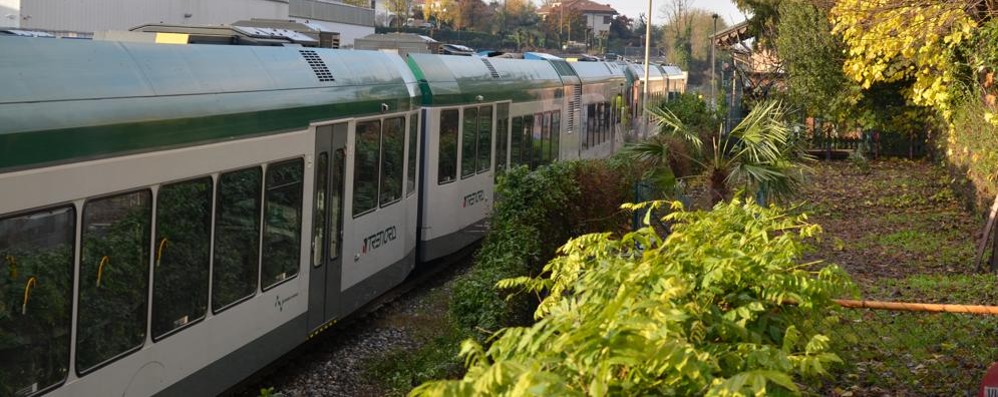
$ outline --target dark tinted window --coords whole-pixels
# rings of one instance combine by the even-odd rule
[[[510,157],[511,164],[517,165],[522,164],[522,139],[524,122],[522,117],[514,117],[512,120],[512,131],[510,137]]]
[[[534,115],[528,115],[523,117],[522,144],[522,154],[521,156],[522,164],[532,167],[533,165],[533,141]]]
[[[343,213],[343,193],[345,161],[345,149],[338,149],[333,153],[331,179],[332,187],[330,191],[328,209],[329,213],[330,225],[328,254],[331,260],[340,256],[340,248]]]
[[[327,200],[328,198],[329,156],[327,152],[323,152],[317,155],[315,177],[315,195],[313,211],[313,226],[312,241],[311,245],[312,249],[312,265],[316,267],[321,266],[325,257],[324,250],[326,246],[326,209],[328,204]]]
[[[262,181],[262,171],[258,167],[221,174],[219,178],[215,219],[215,237],[212,283],[212,309],[217,311],[237,301],[253,295],[257,288],[259,261],[259,243]]]
[[[299,267],[303,168],[301,159],[272,165],[267,169],[266,178],[265,218],[263,244],[262,272],[261,276],[264,289],[281,282],[296,275]]]
[[[496,170],[499,171],[506,169],[507,159],[508,131],[509,129],[509,104],[497,104],[496,137],[495,141],[496,165]],[[498,171],[496,175],[498,178]]]
[[[356,127],[355,146],[353,205],[353,216],[357,216],[375,208],[378,202],[378,181],[380,172],[379,165],[381,126],[380,120],[375,120],[358,123]]]
[[[551,151],[551,113],[544,113],[543,115],[541,139],[542,139],[541,150],[541,163],[549,163],[551,159],[550,155]]]
[[[477,168],[478,172],[484,172],[490,170],[492,159],[492,155],[491,151],[492,147],[493,123],[493,110],[492,106],[485,106],[480,108],[479,112],[478,133],[478,147]]]
[[[383,206],[394,202],[402,198],[404,178],[405,152],[405,119],[401,117],[385,119],[382,134],[382,142],[380,188],[380,196],[379,203]]]
[[[151,193],[146,190],[87,202],[83,208],[82,243],[79,274],[79,306],[77,319],[76,366],[79,372],[86,372],[106,361],[143,345],[146,334],[151,211]]]
[[[559,149],[561,128],[560,119],[561,114],[559,110],[552,113],[551,136],[551,159],[556,161],[559,157],[560,153]]]
[[[536,114],[534,117],[534,122],[532,140],[532,154],[531,163],[533,168],[544,163],[543,155],[543,123],[545,114]]]
[[[440,124],[440,134],[438,168],[438,184],[442,184],[450,182],[456,179],[457,175],[458,136],[460,123],[458,109],[442,110]]]
[[[591,104],[587,106],[587,118],[586,122],[587,136],[588,147],[594,147],[597,143],[597,115],[596,104]]]
[[[76,215],[73,207],[67,206],[1,219],[0,224],[0,302],[0,395],[7,396],[29,394],[65,380],[68,372],[72,307],[74,249]]]
[[[159,190],[156,213],[156,247],[153,276],[152,334],[154,339],[166,334],[204,316],[207,310],[209,275],[211,213],[212,199],[212,181],[210,177],[197,180],[162,186]]]
[[[407,179],[407,197],[416,192],[416,179],[418,138],[419,124],[419,117],[417,113],[413,113],[410,117],[408,144]]]
[[[462,178],[474,175],[476,168],[478,128],[477,130],[478,112],[478,108],[469,108],[464,110],[464,114],[462,134],[461,174]]]

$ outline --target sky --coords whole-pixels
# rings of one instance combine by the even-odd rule
[[[746,19],[745,17],[730,0],[692,0],[693,7],[704,9],[715,12],[722,18],[727,21],[729,25],[740,22]],[[602,4],[607,3],[620,13],[632,18],[636,19],[640,13],[647,13],[648,4],[646,0],[592,0]],[[654,24],[659,24],[663,23],[665,19],[660,10],[662,6],[670,2],[670,0],[653,0],[653,13],[652,20]]]

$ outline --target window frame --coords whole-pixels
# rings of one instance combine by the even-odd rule
[[[440,186],[450,184],[460,180],[461,136],[461,131],[463,120],[463,112],[460,107],[451,107],[441,109],[437,118],[438,122],[436,130],[437,134],[437,139],[435,151],[437,155],[436,170],[437,185]],[[455,148],[454,152],[453,173],[450,179],[444,180],[441,179],[441,165],[443,158],[443,152],[442,148],[443,140],[443,132],[444,114],[447,112],[456,112],[457,116],[457,129],[455,133],[456,136],[454,142]]]
[[[76,281],[77,287],[74,296],[74,304],[77,308],[73,317],[73,326],[76,330],[73,340],[72,361],[77,377],[82,377],[99,370],[124,358],[142,349],[146,344],[146,339],[150,337],[150,324],[149,317],[151,313],[151,290],[152,286],[149,280],[151,273],[153,247],[155,196],[151,185],[135,189],[131,189],[85,198],[81,204],[80,215],[76,238],[79,243],[76,248],[75,271],[78,275],[82,271],[81,267],[84,242],[84,224],[86,220],[87,204],[93,201],[98,201],[143,192],[148,193],[149,201],[148,215],[149,219],[149,230],[145,237],[147,254],[143,261],[145,265],[145,305],[143,324],[143,341],[138,345],[123,351],[86,369],[82,369],[78,364],[79,360],[79,349],[75,347],[79,342],[79,314],[83,311],[79,310],[82,289],[77,286],[81,283],[78,276]]]
[[[458,145],[459,149],[458,174],[460,180],[471,178],[477,174],[478,151],[478,143],[479,133],[478,126],[480,107],[476,105],[462,107],[460,113],[459,143]],[[466,167],[465,160],[467,154],[465,150],[468,144],[465,140],[468,133],[465,129],[467,126],[467,120],[466,115],[468,111],[474,111],[475,115],[474,129],[471,133],[474,140],[471,147],[473,151],[471,159],[471,168]],[[466,173],[466,168],[471,171]]]
[[[212,219],[211,274],[209,297],[209,305],[212,315],[216,315],[253,298],[260,293],[262,262],[262,249],[263,227],[264,220],[263,216],[265,196],[265,181],[266,171],[263,163],[241,168],[230,169],[215,173],[214,199]],[[256,249],[256,277],[252,283],[253,291],[249,294],[220,307],[216,310],[211,306],[215,301],[215,282],[214,273],[216,265],[215,256],[217,249],[216,239],[218,235],[217,222],[220,206],[218,201],[221,197],[219,190],[223,175],[249,171],[254,170],[259,171],[259,195],[256,199],[258,207],[256,215],[257,229],[256,236],[257,240]]]
[[[407,114],[403,114],[381,117],[381,127],[379,143],[379,161],[377,205],[375,209],[385,208],[400,202],[406,197],[407,179],[406,167],[407,165],[406,150],[408,143],[407,139],[408,129]],[[401,119],[402,145],[402,165],[401,180],[399,196],[392,200],[381,204],[381,196],[384,190],[382,183],[385,179],[384,167],[385,163],[385,132],[386,122],[395,119]]]
[[[165,182],[157,185],[154,200],[155,204],[153,211],[154,226],[152,232],[153,240],[152,262],[150,266],[150,270],[153,276],[149,288],[149,296],[148,333],[154,344],[182,331],[206,319],[211,309],[211,292],[212,276],[214,265],[214,229],[216,197],[216,179],[214,174],[200,176],[181,180]],[[206,290],[205,311],[197,318],[179,327],[174,328],[157,336],[152,328],[152,320],[155,316],[155,292],[156,282],[155,271],[157,259],[157,241],[160,236],[159,226],[160,194],[164,187],[201,181],[206,179],[210,184],[209,211],[207,279],[208,288]]]
[[[302,272],[301,265],[302,256],[300,250],[304,235],[303,229],[305,213],[304,202],[305,204],[305,185],[306,181],[305,162],[303,157],[292,157],[290,158],[281,159],[266,162],[263,172],[262,179],[262,192],[263,199],[261,202],[261,228],[260,247],[261,253],[259,257],[258,276],[258,291],[265,292],[275,288],[299,277]],[[264,256],[263,252],[268,228],[268,223],[266,217],[267,205],[269,201],[267,198],[267,178],[269,170],[274,166],[292,163],[297,161],[301,162],[302,172],[301,187],[299,209],[298,241],[297,247],[299,251],[296,266],[296,272],[292,275],[272,284],[265,286],[263,276]],[[310,263],[307,269],[311,269]]]
[[[354,219],[375,212],[379,207],[380,195],[381,167],[382,141],[385,117],[369,118],[356,120],[352,126],[354,141],[352,149],[353,156],[351,164],[352,165],[351,184],[351,196],[350,198],[352,219]],[[359,145],[357,143],[359,135],[357,127],[364,123],[368,123],[373,121],[377,121],[379,126],[378,131],[378,143],[377,158],[375,162],[377,169],[375,172],[375,180],[374,205],[370,208],[358,213],[356,208],[357,186],[357,174],[358,149]],[[264,190],[266,190],[266,182],[264,182]],[[280,162],[275,162],[267,164],[275,164]]]
[[[0,222],[41,212],[49,212],[65,208],[70,208],[72,215],[72,224],[70,254],[70,275],[69,279],[70,287],[69,295],[68,322],[66,338],[66,353],[62,361],[65,365],[65,372],[61,380],[50,385],[39,387],[37,391],[30,395],[34,396],[43,395],[66,384],[71,372],[77,372],[77,377],[81,376],[78,371],[70,371],[70,363],[75,364],[75,349],[76,341],[72,331],[77,321],[77,314],[74,310],[77,305],[78,292],[74,291],[77,281],[79,256],[82,243],[81,235],[83,206],[77,206],[75,201],[68,201],[20,210],[0,215]],[[90,373],[128,354],[126,353],[112,358],[90,369]]]

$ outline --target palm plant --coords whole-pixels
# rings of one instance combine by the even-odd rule
[[[657,124],[658,134],[648,141],[628,146],[624,151],[633,159],[648,162],[651,167],[647,177],[664,192],[674,190],[678,181],[684,178],[702,178],[708,190],[711,205],[729,199],[735,190],[742,190],[757,197],[760,202],[785,199],[798,191],[804,180],[810,158],[803,150],[787,122],[787,109],[780,102],[765,102],[758,105],[736,126],[726,135],[719,126],[717,133],[702,137],[665,106],[651,107],[648,111]],[[678,157],[686,158],[697,165],[699,173],[677,177],[670,164]],[[675,150],[677,141],[685,150]],[[704,145],[704,138],[710,138],[709,145]]]

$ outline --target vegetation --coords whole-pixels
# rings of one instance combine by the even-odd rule
[[[695,174],[683,177],[699,178],[707,187],[711,204],[729,199],[735,190],[742,189],[763,199],[785,199],[800,188],[804,177],[806,156],[803,152],[787,121],[786,107],[777,102],[769,102],[756,107],[736,126],[727,135],[718,128],[716,134],[709,137],[709,143],[704,143],[705,137],[665,106],[650,108],[649,113],[659,126],[659,136],[648,141],[629,146],[625,153],[632,158],[650,163],[652,167],[651,177],[664,192],[672,191],[677,179],[670,159],[674,156],[682,156],[696,164]],[[684,150],[674,151],[675,141],[682,142]]]
[[[800,207],[812,215],[809,219],[822,225],[825,234],[808,257],[826,259],[840,265],[853,277],[865,299],[912,302],[997,305],[998,296],[990,286],[996,283],[994,274],[974,274],[975,236],[980,227],[978,219],[961,207],[945,169],[927,162],[900,160],[870,161],[866,171],[846,162],[821,163],[814,167],[813,183],[804,189],[802,197],[807,203]],[[832,342],[841,344],[841,355],[846,364],[822,395],[955,395],[977,390],[982,375],[998,352],[988,333],[979,330],[998,327],[998,320],[991,316],[932,313],[906,313],[863,310],[848,310],[833,334]]]
[[[828,326],[835,322],[830,298],[845,293],[851,287],[847,276],[835,266],[819,268],[802,260],[805,239],[814,237],[821,228],[807,223],[804,216],[790,216],[777,208],[766,209],[737,199],[708,211],[687,212],[676,202],[667,220],[674,223],[674,233],[665,238],[649,226],[615,239],[610,233],[592,234],[573,239],[560,249],[561,256],[547,264],[543,278],[522,277],[501,282],[499,286],[521,288],[546,295],[536,313],[537,323],[529,327],[508,328],[496,334],[489,349],[469,339],[461,347],[470,369],[462,380],[426,383],[413,391],[412,395],[423,396],[513,393],[517,395],[657,395],[661,394],[694,395],[784,394],[800,392],[800,385],[828,373],[828,366],[841,360],[829,349]]]

